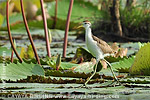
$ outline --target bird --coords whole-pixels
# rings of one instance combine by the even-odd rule
[[[114,51],[113,50],[106,42],[101,39],[97,37],[92,34],[91,26],[91,22],[87,20],[86,20],[79,26],[78,27],[78,28],[83,27],[85,28],[85,40],[86,46],[89,51],[96,59],[96,63],[93,74],[90,76],[84,84],[85,87],[87,84],[94,75],[95,75],[98,63],[100,60],[104,60],[109,66],[112,73],[116,81],[119,82],[117,78],[112,69],[112,67],[110,63],[106,60],[105,61],[105,57],[109,56],[113,56],[114,55]]]

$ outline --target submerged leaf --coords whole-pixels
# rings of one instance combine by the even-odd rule
[[[137,53],[133,64],[130,69],[130,74],[133,75],[150,75],[150,43],[145,44],[142,48],[141,46],[141,48],[138,53]]]

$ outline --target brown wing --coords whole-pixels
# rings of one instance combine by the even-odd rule
[[[107,53],[113,53],[113,51],[111,47],[104,41],[93,35],[92,36],[93,40],[97,42],[97,44],[101,49],[104,53],[104,54]]]

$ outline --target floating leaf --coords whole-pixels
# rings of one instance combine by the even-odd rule
[[[131,47],[135,49],[139,49],[139,44],[138,43],[134,43],[130,42],[131,43],[126,43],[120,46],[123,48],[131,48]]]
[[[111,56],[107,56],[109,57],[105,57],[106,60],[111,63],[113,62],[117,62],[126,58],[128,57],[124,56],[123,57],[123,58],[119,56],[120,57],[116,57],[118,58]]]
[[[70,71],[61,72],[59,69],[59,71],[53,70],[47,70],[45,74],[46,76],[50,76],[61,77],[67,77],[80,78],[84,78],[85,79],[91,76],[91,73],[86,74],[86,73],[83,72],[83,73],[76,72]],[[99,74],[97,72],[93,78],[99,78]]]
[[[84,60],[86,61],[90,61],[92,60],[90,59],[95,57],[90,53],[89,52],[87,49],[80,47],[78,49],[77,47],[76,53],[74,59],[80,59],[82,56]]]
[[[123,58],[125,59],[118,61],[120,62],[116,62],[112,63],[113,69],[120,72],[129,72],[129,68],[130,68],[134,61],[134,58],[136,57],[133,56],[129,58]]]
[[[81,63],[77,66],[73,66],[72,70],[73,68],[73,71],[78,72],[80,72],[89,73],[93,71],[93,68],[96,63],[97,62],[93,60],[89,62],[85,62]]]
[[[0,47],[0,56],[4,56],[2,57],[6,56],[9,56],[11,54],[11,50],[6,47]]]
[[[76,53],[74,59],[78,60],[78,58],[79,60],[82,56],[84,60],[87,61],[91,61],[92,58],[95,58],[87,49],[80,47],[78,49],[77,47]],[[109,56],[104,58],[106,59],[106,60],[112,63],[113,62],[118,62],[119,60],[123,60],[124,58],[128,58],[126,56],[120,57],[121,56],[117,57]]]
[[[88,73],[93,72],[96,66],[96,59],[91,59],[91,61],[89,62],[84,62],[72,67],[71,70],[73,71],[83,73],[81,72]],[[101,65],[102,61],[99,61],[97,67],[96,72],[102,71],[100,70],[103,68],[103,64],[102,63]]]
[[[141,46],[141,48],[136,55],[134,62],[130,69],[130,74],[133,75],[150,75],[150,43],[145,44],[142,48]]]
[[[143,43],[139,42],[138,41],[139,49],[147,43]]]
[[[121,83],[128,83],[141,84],[150,84],[150,80],[147,76],[147,78],[140,77],[142,78],[138,77],[136,78],[131,78],[121,79]]]
[[[60,67],[59,69],[63,69],[64,70],[72,68],[74,66],[78,66],[78,64],[76,64],[69,62],[61,62]],[[54,58],[49,59],[47,62],[48,65],[54,69],[56,69],[56,57],[52,57]]]
[[[97,17],[101,17],[106,15],[106,12],[98,10],[97,6],[95,6],[91,3],[90,2],[86,2],[83,0],[75,0],[74,3],[72,11],[72,15],[71,20],[75,21],[76,22],[80,22],[84,20],[84,18],[90,17],[90,18],[94,17],[94,19],[97,15]],[[60,0],[58,3],[58,10],[57,14],[58,13],[57,17],[62,19],[66,19],[66,18],[68,11],[70,0]],[[48,6],[48,11],[51,16],[55,16],[55,2],[51,2],[53,3],[49,3]],[[80,15],[79,13],[80,10]],[[65,4],[65,8],[64,6]]]
[[[28,77],[27,76],[37,75],[44,76],[44,71],[42,67],[40,65],[31,63],[29,64],[28,64],[24,62],[20,63],[16,63],[18,64],[11,63],[7,65],[3,64],[0,64],[0,79],[7,80],[11,80],[15,81],[20,79],[24,79]]]
[[[9,21],[11,25],[13,25],[19,23],[23,21],[21,13],[14,13],[9,17]],[[7,26],[6,21],[6,17],[5,20],[3,22],[2,27],[6,27]]]
[[[76,64],[68,62],[61,62],[61,67],[63,70],[72,68],[74,66],[78,66],[78,64]]]

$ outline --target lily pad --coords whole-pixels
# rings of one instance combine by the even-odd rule
[[[85,79],[91,76],[92,74],[91,73],[87,73],[87,74],[83,72],[82,73],[70,71],[66,71],[62,72],[62,71],[51,70],[47,70],[45,74],[46,76],[50,76],[61,77],[70,77],[77,78],[81,78]],[[99,74],[97,73],[96,73],[93,78],[99,78]]]
[[[129,69],[133,63],[135,58],[133,55],[132,57],[128,58],[123,58],[125,59],[118,61],[120,62],[116,62],[112,63],[113,69],[116,71],[122,72],[126,73],[124,72],[129,72]]]
[[[24,62],[22,63],[16,63],[18,64],[11,63],[6,65],[1,63],[0,66],[0,79],[5,80],[10,80],[15,81],[20,79],[24,79],[28,77],[27,76],[37,75],[42,76],[44,76],[44,71],[42,67],[40,65],[31,63],[29,64],[28,64]]]
[[[19,23],[23,21],[21,13],[14,13],[9,17],[9,21],[11,25],[17,23]],[[5,20],[3,22],[2,27],[6,27],[7,26],[6,22],[6,18],[4,18]]]
[[[141,46],[141,48],[136,55],[134,62],[130,69],[130,74],[133,75],[150,75],[150,43],[145,44],[142,48]]]
[[[95,57],[90,53],[89,52],[88,50],[82,47],[78,47],[80,48],[77,48],[76,53],[74,59],[76,59],[82,57],[83,57],[84,60],[88,61],[92,60],[90,59]]]
[[[93,18],[97,17],[101,17],[107,14],[103,11],[99,11],[97,7],[98,6],[95,6],[91,3],[90,2],[86,2],[83,0],[75,0],[73,6],[72,12],[71,21],[77,22],[81,22],[82,21],[86,18],[90,18],[89,17]],[[61,19],[66,19],[68,11],[70,0],[62,0],[58,1],[58,8],[57,17]],[[55,2],[52,2],[48,4],[48,11],[51,16],[55,16]],[[107,17],[102,17],[105,18]],[[64,6],[65,4],[65,8]],[[79,13],[80,11],[80,15]]]
[[[9,49],[6,47],[0,47],[0,55],[4,57],[5,57],[11,54],[11,49]]]

